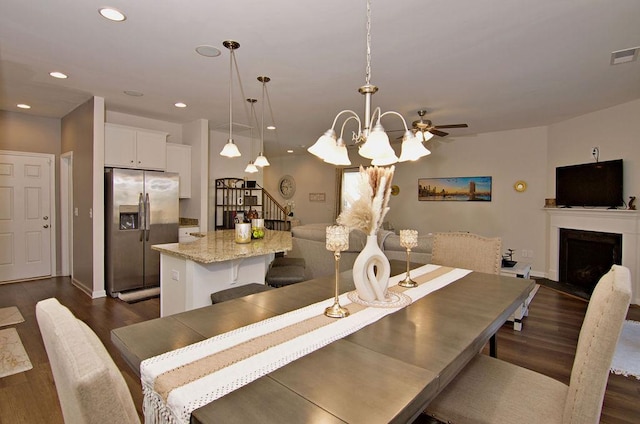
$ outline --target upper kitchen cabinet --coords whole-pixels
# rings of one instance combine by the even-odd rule
[[[105,166],[112,167],[159,170],[164,171],[166,167],[167,156],[166,155],[166,140],[168,133],[164,132],[142,129],[109,123],[105,123]]]
[[[179,185],[180,183],[179,194],[179,198],[191,198],[191,146],[181,144],[167,143],[166,148],[167,152],[166,169],[167,172],[175,172],[179,174]]]

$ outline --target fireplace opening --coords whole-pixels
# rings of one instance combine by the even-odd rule
[[[580,288],[590,295],[601,277],[608,272],[613,264],[621,265],[622,234],[599,232],[560,228],[559,247],[559,282],[571,284]]]

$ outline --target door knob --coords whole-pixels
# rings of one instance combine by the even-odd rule
[[[48,220],[48,216],[44,216],[43,218],[44,220]]]
[[[49,227],[49,226],[50,225],[47,224],[43,225],[43,229],[44,227],[45,229]]]

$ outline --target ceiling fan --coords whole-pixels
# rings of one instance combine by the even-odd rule
[[[428,132],[434,135],[441,137],[447,136],[449,133],[439,130],[441,129],[460,128],[466,128],[469,126],[466,124],[460,124],[438,125],[433,125],[432,121],[423,118],[427,112],[426,110],[420,110],[417,112],[420,117],[420,119],[412,122],[412,126],[414,133],[421,132],[423,133],[423,139],[427,139],[431,137],[431,136],[424,137],[424,133]],[[391,130],[394,131],[405,131],[403,130]]]

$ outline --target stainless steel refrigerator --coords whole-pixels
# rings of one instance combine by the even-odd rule
[[[150,248],[155,244],[178,242],[179,222],[179,183],[178,174],[153,171],[127,169],[105,168],[105,225],[106,229],[105,270],[106,291],[115,298],[121,292],[160,286],[160,253]]]

